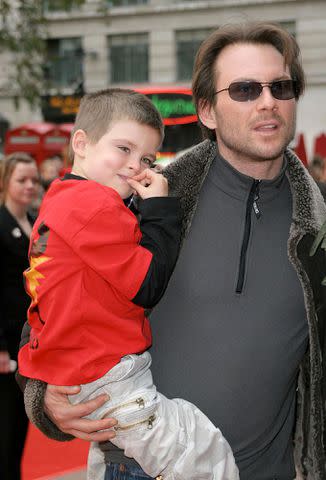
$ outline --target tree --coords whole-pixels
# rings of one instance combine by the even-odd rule
[[[46,52],[46,28],[47,24],[44,9],[45,1],[41,0],[0,0],[0,20],[1,24],[0,41],[0,52],[11,52],[13,60],[12,71],[7,85],[1,87],[6,90],[10,85],[10,90],[14,92],[14,97],[17,103],[20,98],[24,98],[32,107],[39,103],[40,95],[44,88],[44,78],[42,66],[45,60]],[[47,0],[48,7],[54,6],[58,8],[69,10],[73,5],[81,5],[86,0]]]

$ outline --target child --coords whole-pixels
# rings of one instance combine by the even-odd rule
[[[153,477],[160,475],[165,479],[238,479],[238,473],[230,447],[217,428],[192,404],[180,399],[169,400],[156,391],[149,368],[151,360],[147,350],[151,344],[151,331],[143,309],[153,307],[163,295],[177,259],[181,225],[179,199],[167,196],[168,186],[164,177],[150,169],[163,137],[162,119],[148,97],[130,90],[109,89],[84,96],[77,116],[71,142],[74,158],[72,173],[54,181],[45,197],[33,231],[30,249],[30,267],[25,273],[26,287],[32,299],[28,314],[31,331],[30,342],[19,351],[19,369],[21,375],[57,385],[82,385],[81,393],[69,397],[73,404],[106,392],[110,397],[107,403],[96,411],[97,418],[112,417],[117,418],[116,437],[111,441],[140,464],[146,473]],[[88,479],[103,479],[105,466],[99,449],[96,445],[90,450]],[[128,207],[133,191],[139,195],[140,226]]]

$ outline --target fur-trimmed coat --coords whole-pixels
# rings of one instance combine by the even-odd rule
[[[326,286],[322,286],[322,281],[326,274],[326,253],[320,246],[312,257],[310,253],[316,235],[326,220],[326,206],[319,189],[301,162],[291,150],[287,149],[285,153],[288,162],[287,175],[293,197],[293,213],[288,246],[288,255],[299,277],[303,291],[309,332],[309,348],[301,364],[297,392],[297,419],[295,433],[295,461],[305,480],[326,480],[326,309]],[[188,152],[165,170],[165,175],[168,179],[170,194],[180,196],[183,213],[183,239],[188,233],[197,205],[200,191],[209,169],[216,155],[216,143],[206,140]]]
[[[288,163],[287,174],[293,197],[293,216],[288,243],[289,258],[297,273],[302,286],[309,329],[309,348],[300,367],[297,394],[297,416],[295,432],[295,461],[305,480],[326,480],[326,475],[326,356],[326,286],[321,285],[326,273],[326,255],[320,244],[314,255],[311,255],[312,246],[318,232],[326,220],[326,205],[317,186],[300,161],[291,150],[287,149],[285,153]],[[168,178],[171,195],[180,196],[183,213],[183,239],[187,235],[196,209],[201,188],[216,153],[216,143],[206,140],[185,154],[165,170],[164,175]],[[58,440],[68,440],[72,437],[59,431],[43,413],[43,402],[46,385],[42,382],[35,380],[28,380],[25,390],[25,403],[30,419],[47,435]],[[28,327],[23,334],[23,344],[29,339]]]

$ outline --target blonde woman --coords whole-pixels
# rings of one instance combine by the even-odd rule
[[[22,325],[26,319],[26,313],[29,303],[28,297],[24,289],[22,272],[28,267],[28,249],[33,220],[28,210],[38,193],[39,179],[38,170],[34,159],[25,153],[14,153],[4,158],[1,163],[0,245],[0,392],[0,422],[2,429],[2,434],[0,438],[0,480],[20,480],[20,463],[27,430],[27,418],[25,414],[22,394],[15,381],[14,375]]]

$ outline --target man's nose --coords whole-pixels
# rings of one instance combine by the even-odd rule
[[[274,110],[277,106],[277,100],[272,94],[271,89],[269,85],[263,85],[263,88],[261,93],[257,100],[257,108],[260,109],[270,109]]]

